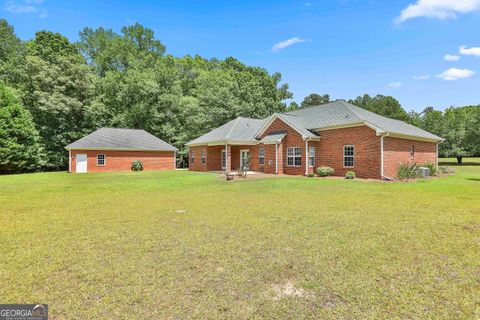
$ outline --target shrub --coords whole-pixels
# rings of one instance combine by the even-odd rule
[[[347,171],[349,172],[346,172],[345,178],[348,179],[354,179],[355,177],[355,172],[351,171]]]
[[[333,175],[335,172],[333,168],[324,166],[321,166],[317,168],[317,173],[320,177],[324,177]]]
[[[138,160],[134,160],[132,163],[131,168],[132,171],[143,171],[143,165],[142,161]]]
[[[308,177],[310,178],[315,177],[315,174],[313,173],[308,173],[307,176]]]
[[[430,171],[430,175],[435,176],[433,175],[437,175],[437,169],[436,165],[430,162],[423,164],[422,167],[425,167],[429,169]]]
[[[447,174],[454,173],[454,169],[451,168],[446,166],[441,166],[438,168],[438,172],[441,174]]]
[[[403,179],[409,179],[420,178],[421,176],[419,172],[418,171],[418,167],[416,163],[412,164],[401,164],[398,169],[397,172],[397,178],[402,180]]]

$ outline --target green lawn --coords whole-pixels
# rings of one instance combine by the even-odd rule
[[[387,183],[355,180],[285,177],[226,182],[214,174],[183,171],[72,175],[64,173],[29,174],[0,177],[0,303],[48,303],[52,319],[215,319],[278,318],[362,319],[478,319],[480,315],[480,166],[456,167],[456,175],[410,183]]]
[[[463,157],[462,164],[465,165],[480,165],[480,157],[475,157],[477,158],[471,157],[465,157],[464,159]],[[455,158],[440,158],[439,161],[440,164],[445,165],[456,165],[457,163],[457,159]]]

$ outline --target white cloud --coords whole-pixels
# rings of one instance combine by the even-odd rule
[[[444,60],[452,62],[453,61],[458,61],[460,58],[461,57],[457,55],[453,55],[447,54],[444,56]]]
[[[474,71],[467,69],[463,69],[451,68],[436,76],[439,78],[444,79],[442,80],[454,81],[459,79],[466,78],[473,76],[475,73]]]
[[[5,4],[5,9],[10,12],[14,14],[38,14],[40,18],[46,17],[47,11],[38,7],[44,0],[8,0]]]
[[[403,22],[409,19],[423,17],[442,19],[456,18],[458,14],[470,12],[480,9],[480,0],[418,0],[414,3],[409,5],[409,6],[402,10],[400,15],[395,21],[399,23]]]
[[[293,38],[287,39],[287,40],[276,43],[272,48],[272,52],[278,52],[278,51],[283,49],[296,43],[299,43],[307,41],[306,39],[298,38],[299,37],[295,37]]]
[[[392,82],[388,84],[388,86],[394,88],[398,88],[402,86],[402,83],[400,82]]]
[[[459,47],[459,53],[463,55],[471,55],[480,56],[480,47],[473,47],[467,48],[466,46],[463,46]]]
[[[430,74],[426,74],[424,75],[414,76],[413,79],[416,80],[427,80],[431,77]]]

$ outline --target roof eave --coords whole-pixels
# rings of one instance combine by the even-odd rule
[[[66,146],[65,149],[68,150],[90,150],[88,151],[96,150],[109,151],[107,150],[116,151],[158,151],[171,152],[178,151],[178,149],[177,148],[172,146],[172,148],[166,149],[149,149],[129,148],[120,148],[100,147],[72,147]]]

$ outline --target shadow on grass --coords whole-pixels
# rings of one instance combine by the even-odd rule
[[[465,162],[461,164],[450,162],[439,162],[439,165],[442,166],[480,166],[480,162]]]
[[[466,178],[466,180],[480,182],[480,178]]]

